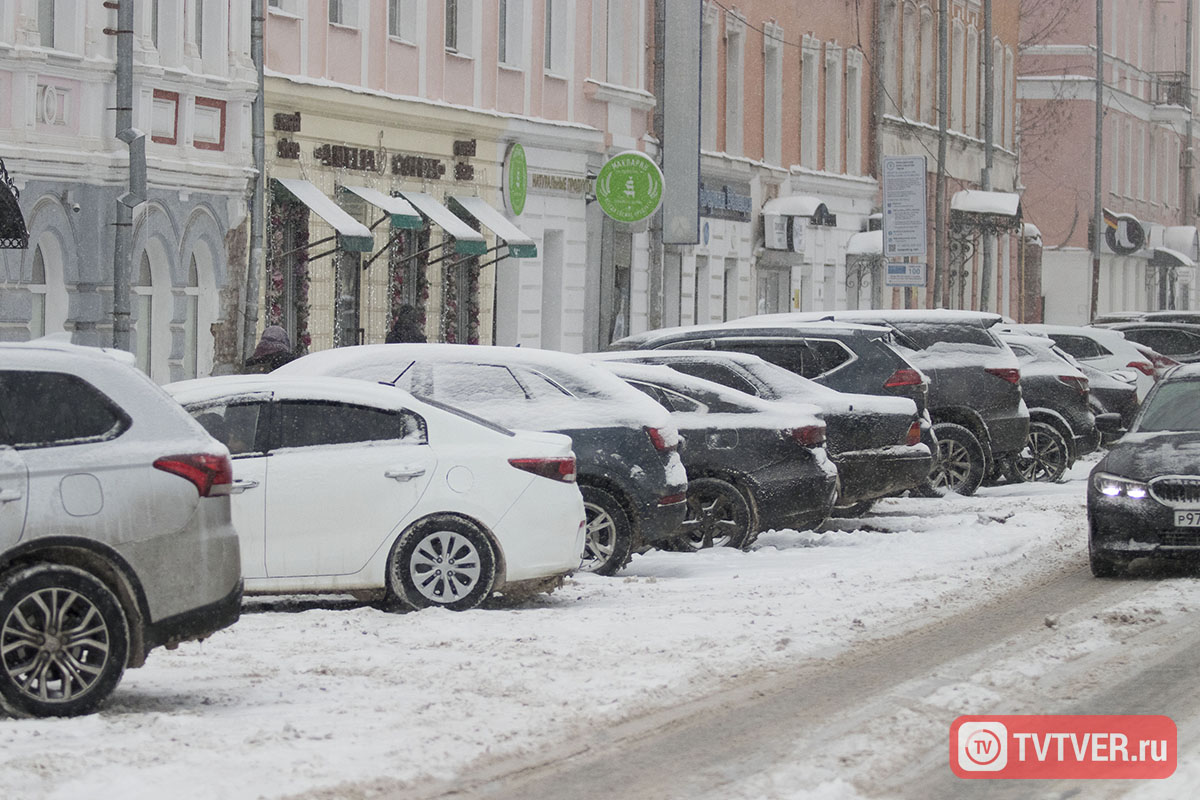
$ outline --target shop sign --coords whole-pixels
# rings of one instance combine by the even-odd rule
[[[529,180],[526,157],[522,144],[514,142],[509,145],[505,154],[503,183],[505,200],[508,210],[515,216],[519,216],[523,211],[526,203]]]
[[[886,264],[885,285],[895,287],[923,287],[927,285],[927,265],[923,263],[889,262]]]
[[[1105,241],[1112,252],[1121,255],[1129,255],[1141,249],[1146,244],[1146,235],[1145,230],[1140,221],[1132,215],[1126,214],[1118,214],[1103,208]]]
[[[663,176],[657,164],[649,157],[639,151],[627,151],[609,159],[601,169],[596,180],[596,197],[601,207],[607,215],[616,221],[630,223],[641,221],[652,215],[659,207],[663,194]]]
[[[529,173],[529,188],[542,192],[557,192],[572,195],[578,197],[586,194],[590,184],[587,178],[582,176],[569,176],[540,173]]]
[[[702,216],[745,222],[750,222],[752,214],[752,199],[749,193],[749,186],[733,186],[726,184],[718,186],[701,182],[700,191],[700,212]],[[744,192],[737,191],[744,188]]]
[[[274,131],[298,133],[301,129],[301,115],[299,111],[291,113],[275,113],[273,120]]]

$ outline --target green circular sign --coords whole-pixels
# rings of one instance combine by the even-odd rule
[[[614,156],[601,169],[596,179],[596,198],[604,212],[614,220],[628,223],[637,222],[650,216],[659,208],[663,193],[663,175],[655,162],[643,153],[635,151],[629,151]]]
[[[519,216],[523,211],[526,202],[528,185],[528,174],[526,157],[522,145],[518,143],[511,143],[506,154],[505,165],[506,176],[504,183],[506,200],[509,211],[515,216]]]

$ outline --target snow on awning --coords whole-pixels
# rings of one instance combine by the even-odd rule
[[[1020,198],[1018,194],[1013,193],[977,190],[962,190],[954,194],[951,200],[951,210],[966,213],[997,216],[1020,217]]]
[[[790,195],[766,201],[762,208],[762,215],[801,217],[807,218],[813,225],[836,226],[836,215],[830,213],[825,203],[816,197],[805,195]]]
[[[487,252],[487,244],[482,234],[475,230],[429,194],[418,192],[401,192],[401,196],[415,207],[420,214],[442,228],[444,232],[454,240],[454,249],[457,254],[480,255]]]
[[[1042,240],[1042,234],[1039,228],[1032,223],[1023,223],[1022,235],[1027,241]]]
[[[339,248],[349,252],[370,252],[374,245],[374,236],[366,226],[354,219],[345,211],[338,206],[315,185],[305,180],[285,178],[275,178],[274,180],[335,230],[338,238]]]
[[[1149,266],[1162,267],[1190,267],[1194,266],[1193,260],[1185,254],[1179,251],[1165,247],[1156,247],[1149,262]]]
[[[1164,230],[1162,245],[1167,248],[1184,254],[1194,261],[1200,260],[1200,237],[1195,226],[1169,226]]]
[[[850,237],[847,244],[847,256],[882,255],[883,251],[883,234],[881,230],[856,233]]]
[[[448,196],[447,201],[448,207],[461,216],[465,215],[479,224],[491,230],[508,248],[508,256],[512,258],[532,258],[537,256],[537,246],[533,240],[494,208],[481,198],[472,196]]]
[[[390,215],[391,228],[409,229],[409,230],[424,228],[424,220],[408,201],[402,198],[386,195],[375,189],[364,187],[348,185],[341,185],[341,189],[357,196],[366,202]]]

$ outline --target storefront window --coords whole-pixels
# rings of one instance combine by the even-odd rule
[[[309,328],[309,279],[308,264],[309,218],[308,208],[295,200],[285,190],[277,189],[272,193],[269,232],[270,236],[264,294],[266,312],[265,325],[280,325],[286,330],[297,354],[306,353],[311,343]]]

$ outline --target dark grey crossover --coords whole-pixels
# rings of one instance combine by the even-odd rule
[[[1147,396],[1130,430],[1092,470],[1088,484],[1087,499],[1090,565],[1097,578],[1116,575],[1133,559],[1141,557],[1200,557],[1200,365],[1183,365],[1168,373]]]

